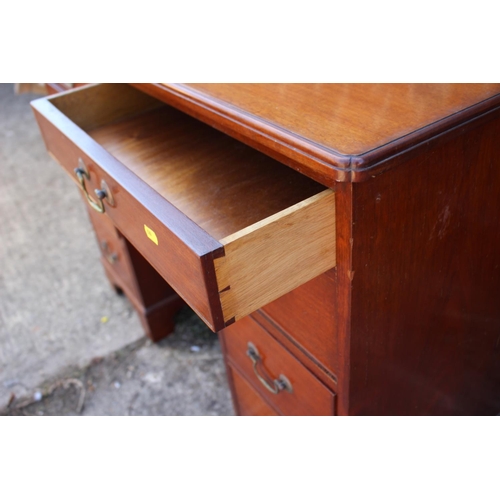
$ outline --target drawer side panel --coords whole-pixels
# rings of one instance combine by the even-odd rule
[[[224,316],[226,324],[243,317],[332,268],[336,266],[335,247],[335,193],[328,189],[318,194],[221,241],[225,249],[225,256],[214,260]]]

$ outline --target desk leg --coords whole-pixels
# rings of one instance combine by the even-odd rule
[[[155,343],[173,332],[175,325],[174,320],[176,313],[186,304],[147,261],[114,226],[109,218],[89,209],[88,213],[96,235],[101,252],[101,261],[108,279],[117,292],[123,292],[131,302],[138,314],[146,334]]]

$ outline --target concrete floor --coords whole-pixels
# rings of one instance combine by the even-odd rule
[[[232,415],[233,411],[218,340],[188,308],[180,312],[175,333],[157,345],[146,341],[138,319],[126,298],[116,295],[106,279],[99,262],[99,251],[76,186],[47,153],[29,105],[34,95],[14,95],[13,85],[0,84],[0,414],[170,415]]]

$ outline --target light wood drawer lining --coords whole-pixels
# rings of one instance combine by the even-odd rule
[[[238,320],[336,265],[335,240],[335,193],[327,190],[318,194],[221,241],[226,255],[215,260],[215,267],[225,321]]]

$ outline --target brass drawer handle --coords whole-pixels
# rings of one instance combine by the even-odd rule
[[[272,380],[272,378],[265,373],[264,368],[262,368],[263,375],[260,374],[258,366],[260,362],[262,366],[262,359],[256,347],[252,342],[248,342],[247,347],[247,355],[252,361],[254,372],[258,379],[267,390],[273,394],[277,394],[284,389],[290,393],[294,391],[290,382],[285,376],[281,374],[278,379]]]
[[[112,252],[110,251],[108,243],[106,241],[102,241],[101,244],[101,248],[105,257],[108,261],[110,264],[114,264],[118,260],[118,256],[116,252]]]
[[[97,197],[97,201],[90,196],[86,188],[85,179],[90,180],[90,175],[86,166],[81,158],[78,161],[78,167],[74,170],[80,187],[84,193],[89,204],[93,209],[100,213],[104,213],[105,209],[103,199],[107,198],[109,204],[114,205],[113,197],[105,181],[102,179],[101,185],[101,189],[96,189],[95,193]]]

